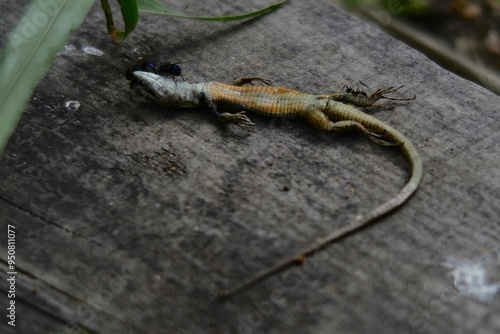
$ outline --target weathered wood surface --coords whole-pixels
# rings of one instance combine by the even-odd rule
[[[33,333],[68,332],[75,326],[104,333],[287,333],[498,333],[500,329],[498,287],[500,279],[499,239],[500,227],[500,98],[442,69],[417,52],[322,1],[292,1],[282,9],[260,18],[237,23],[205,23],[143,15],[137,31],[120,46],[105,35],[103,17],[98,4],[36,90],[18,127],[0,159],[0,246],[2,276],[6,271],[6,224],[17,226],[17,331]],[[305,263],[272,278],[226,302],[217,303],[215,296],[219,288],[231,288],[392,196],[402,187],[408,177],[407,164],[395,150],[377,146],[357,134],[334,135],[319,133],[305,123],[252,116],[257,125],[249,130],[220,126],[207,111],[165,111],[131,93],[123,74],[131,62],[123,54],[134,55],[133,49],[148,50],[161,60],[183,61],[184,76],[188,81],[229,80],[239,76],[252,75],[273,79],[276,84],[310,92],[322,93],[339,90],[346,84],[355,87],[360,79],[372,89],[389,85],[405,85],[400,96],[418,95],[415,101],[391,111],[376,111],[376,115],[406,134],[416,145],[424,160],[425,174],[420,190],[401,210],[327,249]],[[212,1],[208,7],[215,15],[257,8],[266,1]],[[1,2],[1,41],[23,11],[18,1]],[[5,322],[6,280],[1,279],[2,332],[15,332]],[[466,278],[475,273],[476,283],[490,288],[492,299],[481,295]],[[91,46],[104,52],[100,57],[83,52],[83,48]],[[64,107],[66,101],[80,101],[76,111]],[[190,1],[187,10],[197,14],[198,1]],[[485,282],[481,283],[481,267],[485,270]]]

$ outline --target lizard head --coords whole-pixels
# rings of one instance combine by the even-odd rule
[[[195,86],[183,81],[179,81],[169,76],[164,76],[149,72],[141,71],[134,71],[131,73],[127,71],[127,77],[130,81],[130,88],[139,94],[148,98],[161,105],[172,107],[182,107],[191,108],[199,105],[200,96],[196,89],[194,89]]]

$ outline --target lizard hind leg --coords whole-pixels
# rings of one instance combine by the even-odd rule
[[[351,104],[358,107],[380,108],[392,110],[395,106],[385,105],[376,105],[375,103],[380,100],[401,101],[410,101],[416,98],[415,94],[412,98],[396,98],[386,95],[388,94],[396,92],[405,86],[381,88],[372,93],[368,95],[365,91],[359,90],[355,90],[345,85],[343,86],[347,87],[346,92],[334,93],[329,95],[329,99],[340,102]]]
[[[334,122],[322,111],[319,109],[313,109],[307,111],[304,115],[308,122],[317,128],[323,131],[345,132],[353,130],[357,130],[361,132],[370,136],[377,137],[383,137],[383,133],[382,135],[370,131],[364,127],[361,123],[351,120],[345,120]]]
[[[336,123],[332,122],[321,110],[317,109],[311,109],[313,110],[309,110],[303,114],[303,117],[311,124],[317,128],[323,131],[334,131],[334,128]]]
[[[386,131],[374,131],[367,128],[360,123],[352,120],[346,120],[342,121],[334,122],[330,131],[343,131],[356,130],[364,135],[374,142],[380,145],[385,146],[398,146],[402,143],[395,142],[390,140],[386,137]]]
[[[321,110],[317,109],[309,110],[305,116],[308,122],[317,128],[324,131],[341,132],[345,132],[355,130],[363,134],[376,143],[380,145],[387,146],[396,146],[400,144],[386,139],[385,132],[372,131],[368,129],[360,123],[356,121],[351,120],[347,120],[332,122]]]

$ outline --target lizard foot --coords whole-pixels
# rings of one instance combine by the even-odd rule
[[[384,146],[398,146],[402,144],[397,142],[391,141],[385,138],[385,131],[381,132],[375,132],[365,129],[364,128],[363,132],[369,139],[378,144]]]
[[[355,90],[349,87],[344,85],[346,88],[346,92],[336,93],[330,95],[328,98],[337,101],[347,103],[360,107],[372,107],[388,109],[394,109],[394,106],[388,106],[374,105],[377,101],[382,99],[394,101],[410,101],[416,98],[415,94],[412,98],[395,98],[387,96],[387,94],[393,93],[405,86],[381,88],[372,93],[368,95],[365,91],[361,90]]]
[[[404,87],[405,86],[400,86],[398,87],[394,87],[382,88],[378,89],[373,93],[370,96],[366,97],[366,103],[370,106],[371,106],[376,102],[381,99],[389,100],[394,101],[408,101],[415,100],[416,96],[415,94],[412,98],[394,98],[386,96],[386,94],[394,93],[395,92]]]
[[[245,111],[242,111],[235,114],[227,113],[222,113],[218,115],[218,120],[224,123],[230,123],[235,124],[241,127],[247,125],[256,125],[246,116]]]

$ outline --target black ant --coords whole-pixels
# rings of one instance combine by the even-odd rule
[[[161,75],[165,75],[180,76],[184,81],[184,79],[181,72],[181,67],[177,64],[175,64],[166,62],[164,63],[159,63],[155,68],[155,73]]]
[[[367,97],[367,93],[365,91],[357,89],[355,90],[346,85],[344,85],[343,88],[346,88],[346,93],[351,94],[355,96],[361,95],[365,97]],[[367,85],[360,81],[359,82],[360,84],[366,87],[368,87]]]
[[[156,64],[151,61],[147,59],[141,63],[126,70],[126,77],[129,81],[134,79],[133,72],[138,71],[148,72],[157,74],[163,76],[170,76],[168,75],[176,76],[180,76],[184,80],[182,74],[181,67],[177,64],[167,62],[161,63]]]

